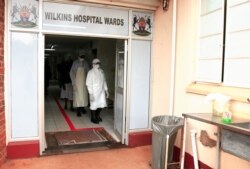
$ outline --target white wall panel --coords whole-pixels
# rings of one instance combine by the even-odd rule
[[[131,71],[131,90],[130,97],[131,95],[130,104],[130,129],[139,129],[148,128],[149,113],[149,109],[150,77],[150,65],[151,45],[151,41],[133,40],[132,43],[132,53],[131,57],[132,61],[131,62],[132,66]]]
[[[38,97],[37,90],[37,69],[38,39],[37,34],[21,33],[16,33],[12,32],[11,45],[12,45],[11,52],[11,118],[11,137],[16,138],[33,137],[38,136],[38,108],[37,101]]]

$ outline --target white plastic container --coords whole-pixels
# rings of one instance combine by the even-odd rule
[[[229,102],[231,98],[225,95],[217,93],[212,93],[207,96],[207,99],[212,102],[212,114],[215,116],[224,117],[224,116],[228,118],[230,117],[231,119],[231,113],[229,109],[230,106]]]

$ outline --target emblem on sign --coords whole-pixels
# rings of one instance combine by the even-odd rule
[[[133,33],[140,36],[147,36],[151,35],[152,28],[151,17],[150,15],[144,15],[142,16],[134,14],[133,17]]]
[[[12,6],[11,15],[11,20],[12,25],[19,27],[26,28],[32,28],[36,26],[37,26],[38,15],[37,6],[29,4],[30,5],[17,5],[17,3],[16,3]]]

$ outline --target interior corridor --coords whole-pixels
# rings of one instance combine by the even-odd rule
[[[90,111],[88,107],[86,107],[86,114],[82,114],[81,118],[77,116],[76,111],[73,111],[69,109],[64,109],[64,101],[59,98],[60,89],[58,85],[52,85],[53,83],[49,86],[48,90],[49,94],[45,98],[45,132],[53,132],[70,131],[74,131],[89,128],[103,128],[112,136],[115,141],[119,142],[119,138],[117,137],[116,132],[114,129],[114,120],[113,107],[108,107],[103,109],[100,115],[102,117],[103,121],[98,124],[95,124],[90,121]]]

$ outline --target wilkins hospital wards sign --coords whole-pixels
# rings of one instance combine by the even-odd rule
[[[127,10],[115,9],[95,7],[64,4],[44,2],[43,19],[43,29],[46,30],[64,31],[88,33],[99,34],[115,35],[128,36],[128,15],[129,15]]]

